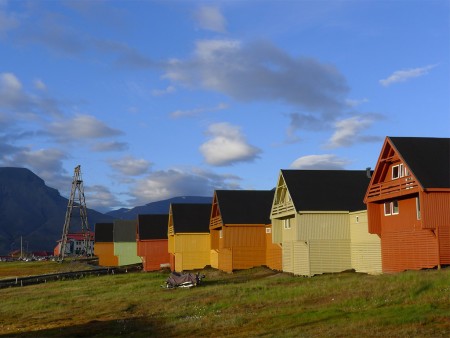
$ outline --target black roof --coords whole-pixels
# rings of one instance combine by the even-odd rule
[[[114,224],[112,223],[96,223],[95,226],[95,242],[114,242],[113,233]]]
[[[168,221],[168,214],[144,214],[142,215],[138,215],[138,235],[140,240],[155,239],[168,239],[167,233]]]
[[[271,224],[270,215],[274,194],[274,190],[216,190],[217,201],[223,224]]]
[[[297,212],[302,211],[353,211],[366,209],[363,200],[370,181],[365,170],[361,171],[343,170],[281,170],[284,179]]]
[[[136,242],[136,229],[137,221],[135,220],[116,220],[114,221],[114,225],[113,234],[114,242]]]
[[[209,225],[210,221],[211,211],[212,204],[193,204],[189,203],[185,204],[172,203],[171,206],[173,220],[174,232],[177,233],[198,233],[209,232]]]
[[[388,137],[396,151],[401,156],[412,173],[424,188],[450,188],[450,138],[407,137]]]

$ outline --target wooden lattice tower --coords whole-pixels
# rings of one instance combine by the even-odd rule
[[[81,221],[81,229],[83,237],[83,255],[87,255],[89,252],[89,246],[90,235],[89,226],[87,218],[87,209],[85,200],[83,183],[80,166],[79,164],[74,170],[74,174],[72,183],[71,192],[66,212],[62,235],[61,239],[61,243],[59,255],[59,261],[63,261],[65,254],[65,250],[67,242],[67,236],[69,232],[70,225],[72,214],[74,208],[79,208],[80,217]]]

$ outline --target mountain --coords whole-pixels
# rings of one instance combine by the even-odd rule
[[[53,251],[57,240],[61,238],[68,203],[68,199],[62,197],[56,189],[48,187],[43,180],[29,170],[24,168],[2,167],[0,171],[0,255],[5,255],[14,249],[20,249],[20,241],[22,236],[23,248],[32,251],[40,250]],[[88,222],[92,231],[96,222],[111,222],[115,217],[103,214],[89,208],[87,212]],[[80,222],[78,208],[73,208],[70,232],[80,230]]]
[[[176,197],[165,200],[149,203],[145,205],[135,207],[131,209],[122,208],[117,210],[111,211],[105,214],[118,219],[130,220],[137,219],[137,214],[161,214],[169,212],[169,208],[171,203],[212,203],[212,197],[190,196],[182,196],[180,197]]]

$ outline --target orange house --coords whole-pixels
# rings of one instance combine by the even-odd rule
[[[118,266],[118,257],[114,255],[114,244],[113,235],[114,223],[95,223],[95,236],[94,251],[94,255],[98,257],[100,266]]]
[[[281,246],[272,243],[270,212],[273,200],[274,191],[232,190],[216,190],[214,194],[210,224],[211,250],[211,266],[227,272],[231,272],[237,269],[244,269],[264,265],[277,270],[282,270]]]
[[[138,215],[137,236],[137,255],[142,258],[143,266],[143,271],[154,271],[159,270],[163,267],[170,267],[170,262],[168,250],[168,238],[167,234],[168,220],[168,214],[147,214],[145,215]]]
[[[380,236],[381,240],[382,260],[382,272],[396,272],[412,269],[432,268],[438,266],[450,264],[450,138],[392,137],[387,137],[382,148],[364,200],[367,205],[369,232]]]

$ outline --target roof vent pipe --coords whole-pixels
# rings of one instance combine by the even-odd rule
[[[367,167],[366,170],[366,174],[368,178],[371,178],[371,167]]]

